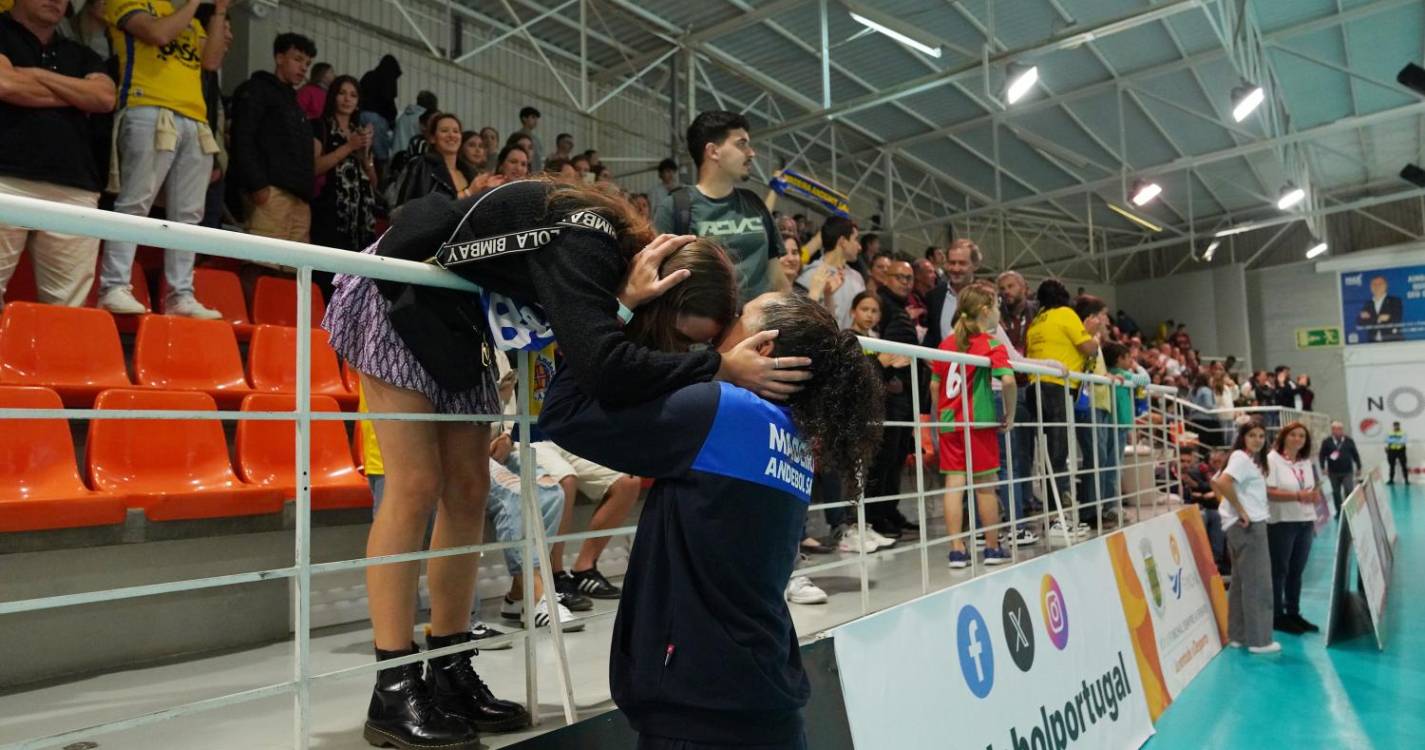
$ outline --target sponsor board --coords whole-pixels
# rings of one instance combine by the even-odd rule
[[[1097,539],[851,622],[834,631],[836,654],[850,727],[857,748],[941,748],[950,745],[978,750],[1054,750],[1139,747],[1153,732],[1134,647],[1124,622],[1117,590],[1108,583],[1114,574],[1106,545]],[[949,724],[946,717],[974,717]]]
[[[1196,507],[1137,524],[1106,538],[1128,630],[1132,637],[1144,684],[1144,695],[1154,722],[1209,661],[1222,651],[1225,600]],[[1193,535],[1201,535],[1204,558],[1199,558]],[[1208,566],[1199,566],[1198,559],[1207,559]]]

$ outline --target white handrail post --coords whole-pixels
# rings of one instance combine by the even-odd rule
[[[924,467],[921,461],[924,454],[923,437],[919,424],[919,416],[921,412],[921,401],[919,387],[919,371],[920,359],[916,357],[911,360],[912,408],[912,420],[916,425],[913,430],[916,476],[918,519],[920,527],[919,553],[921,570],[922,593],[929,593],[928,531]],[[930,402],[934,404],[934,393]],[[823,3],[823,24],[825,7]],[[930,424],[934,424],[933,416]]]
[[[294,748],[306,750],[310,742],[310,693],[311,505],[310,473],[312,300],[311,295],[311,267],[303,265],[297,268],[296,395],[294,409],[296,413],[295,438],[295,563],[298,571],[295,577],[295,654],[294,677],[295,683]]]

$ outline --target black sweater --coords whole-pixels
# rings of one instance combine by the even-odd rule
[[[307,201],[312,199],[315,177],[314,154],[312,132],[305,115],[297,103],[295,90],[277,79],[270,71],[258,71],[235,91],[231,134],[232,144],[229,174],[243,192],[253,193],[270,186],[277,187]]]
[[[783,594],[795,563],[813,476],[812,454],[793,426],[788,411],[727,383],[699,383],[632,407],[607,410],[585,395],[565,375],[558,375],[544,403],[539,425],[550,439],[575,454],[615,470],[656,479],[638,524],[610,648],[610,686],[615,701],[639,733],[699,743],[754,745],[788,742],[802,733],[800,710],[808,700],[809,685],[801,663],[797,637]]]
[[[487,289],[543,308],[569,369],[588,394],[609,405],[638,403],[687,385],[713,379],[721,365],[720,355],[711,351],[678,354],[654,351],[628,340],[617,316],[617,295],[629,265],[614,239],[601,232],[565,227],[538,250],[496,253],[472,262],[449,266],[451,270]],[[546,217],[546,182],[524,181],[510,183],[458,202],[437,194],[408,203],[379,244],[379,255],[424,261],[434,258],[444,245],[462,245],[478,238],[499,236],[535,227],[555,226],[561,217]]]
[[[1338,441],[1334,436],[1328,435],[1323,440],[1320,447],[1319,462],[1328,475],[1337,476],[1354,474],[1362,468],[1363,464],[1353,439],[1348,436],[1344,436]]]

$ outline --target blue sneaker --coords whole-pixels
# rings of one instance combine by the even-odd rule
[[[996,548],[986,548],[984,552],[984,565],[991,566],[1005,564],[1011,562],[1011,555],[1001,547]]]
[[[968,567],[970,563],[970,558],[967,552],[962,551],[952,550],[949,554],[949,567],[953,569],[960,569]]]

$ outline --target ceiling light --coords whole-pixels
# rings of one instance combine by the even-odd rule
[[[1214,235],[1215,238],[1221,238],[1252,231],[1258,228],[1255,224],[1245,224],[1218,231]]]
[[[1131,201],[1136,206],[1141,207],[1150,202],[1162,192],[1161,186],[1155,182],[1144,180],[1137,180],[1133,185],[1131,192]]]
[[[1418,65],[1413,63],[1409,63],[1397,74],[1397,81],[1420,95],[1425,96],[1425,69]]]
[[[849,10],[852,19],[872,30],[887,36],[906,46],[910,47],[932,57],[939,58],[943,51],[938,43],[910,25],[882,13],[859,7]]]
[[[1324,241],[1320,241],[1315,244],[1306,252],[1305,256],[1308,260],[1314,258],[1324,253],[1328,250],[1328,243]]]
[[[1204,253],[1203,258],[1204,261],[1212,261],[1216,251],[1221,245],[1221,240],[1215,238],[1207,247]]]
[[[1233,117],[1236,122],[1241,122],[1255,110],[1265,100],[1265,93],[1262,87],[1247,84],[1234,89],[1232,93],[1233,111]]]
[[[1289,183],[1283,190],[1277,204],[1278,209],[1284,211],[1288,210],[1303,200],[1306,195],[1305,190]]]
[[[1038,80],[1038,71],[1037,66],[1012,63],[1007,67],[1007,79],[1006,98],[1009,104],[1015,103],[1024,97],[1033,87]]]
[[[1153,232],[1158,233],[1163,231],[1162,227],[1145,218],[1140,216],[1126,208],[1117,205],[1112,203],[1106,203],[1107,207],[1111,210],[1138,225]]]

